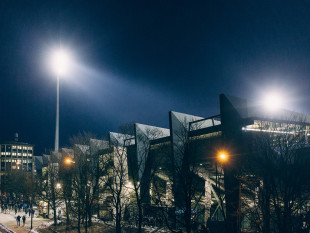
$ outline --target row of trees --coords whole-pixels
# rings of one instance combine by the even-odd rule
[[[260,232],[266,233],[277,232],[285,233],[302,232],[308,232],[310,228],[310,183],[308,178],[310,164],[309,131],[308,126],[301,121],[299,124],[275,123],[265,124],[267,123],[262,121],[258,123],[260,131],[250,135],[252,143],[251,148],[252,152],[245,162],[243,171],[238,175],[245,194],[243,205],[243,216],[255,223],[255,228]]]
[[[48,166],[42,169],[42,173],[37,173],[36,180],[36,187],[38,196],[38,200],[41,200],[48,204],[47,213],[49,215],[51,209],[53,214],[54,225],[56,225],[60,214],[59,209],[65,209],[65,214],[66,224],[70,225],[72,220],[77,223],[77,229],[79,233],[84,224],[85,232],[88,232],[88,227],[92,225],[93,207],[98,200],[99,186],[99,180],[102,174],[98,168],[99,166],[98,162],[94,164],[94,161],[98,161],[98,155],[95,153],[90,153],[89,140],[94,137],[90,133],[85,133],[72,137],[70,140],[74,146],[73,150],[75,151],[74,159],[67,155],[61,156],[57,153],[51,154],[50,157]]]

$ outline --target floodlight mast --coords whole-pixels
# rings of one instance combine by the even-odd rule
[[[59,74],[57,74],[57,98],[56,102],[57,100],[56,109],[56,121],[55,138],[55,152],[58,152],[59,148]]]
[[[52,65],[57,77],[57,90],[56,109],[56,118],[55,137],[55,149],[54,147],[55,152],[58,152],[59,148],[59,84],[61,75],[64,75],[65,72],[68,67],[69,59],[67,53],[63,50],[59,50],[54,53],[54,54],[52,62],[53,63]]]

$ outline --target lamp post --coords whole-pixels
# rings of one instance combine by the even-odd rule
[[[56,120],[55,137],[55,152],[58,152],[59,148],[59,75],[57,75],[57,96],[56,113]]]
[[[220,189],[219,178],[223,172],[224,163],[228,162],[229,157],[227,153],[228,152],[223,151],[219,151],[216,156],[215,162],[216,174],[216,191],[217,191],[219,187]],[[224,201],[224,195],[222,198],[220,192],[218,193],[219,203],[220,201],[219,205],[222,212],[224,218],[226,223],[226,219],[225,217],[223,205]],[[219,162],[221,166],[221,171],[219,176],[218,167],[218,166]]]
[[[217,156],[216,161],[216,189],[218,185],[218,161],[221,165],[222,168],[223,166],[223,165],[226,161],[227,163],[228,157],[228,156],[226,152],[224,151],[220,151]]]
[[[59,148],[59,87],[60,77],[65,74],[67,67],[68,69],[69,58],[67,53],[63,50],[57,50],[53,55],[52,66],[53,64],[53,69],[56,74],[57,80],[57,87],[56,114],[56,118],[55,137],[55,152],[58,152]]]
[[[238,188],[238,202],[237,217],[237,231],[240,232],[241,230],[241,185],[239,181]],[[226,151],[222,151],[217,155],[217,159],[220,163],[223,170],[224,166],[224,164],[226,164],[227,163],[230,158],[231,160],[231,153],[229,156]],[[217,170],[217,167],[216,168]],[[216,172],[217,174],[217,171]],[[225,174],[224,175],[225,177]]]
[[[72,186],[71,179],[72,179],[71,175],[67,174],[66,178],[64,178],[64,183],[63,181],[64,187],[64,195],[66,198],[65,197],[66,211],[66,219],[67,217],[66,226],[66,230],[68,230],[68,225],[70,221],[70,213],[69,213],[71,205],[70,206],[70,202],[67,197],[68,194],[69,198],[73,195],[72,194],[71,188],[67,187],[69,186],[67,185]],[[63,161],[68,167],[76,163],[75,162],[71,157],[68,157],[63,160]]]

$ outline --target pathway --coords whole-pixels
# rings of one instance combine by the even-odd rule
[[[19,215],[22,217],[22,216],[26,214],[23,212],[19,212],[15,215],[14,211],[10,211],[12,212],[9,214],[0,213],[0,223],[1,223],[6,226],[10,229],[17,233],[27,233],[30,231],[31,221],[31,220],[28,214],[26,217],[26,223],[24,227],[22,223],[22,218],[21,221],[21,226],[17,226],[16,216]],[[41,217],[36,217],[36,215],[33,219],[33,228],[34,228],[43,224],[47,224],[47,223],[52,221],[48,219],[44,219],[40,216]]]

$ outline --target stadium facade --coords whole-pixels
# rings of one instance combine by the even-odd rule
[[[243,190],[241,175],[242,168],[254,152],[253,147],[255,135],[267,134],[280,135],[298,135],[308,145],[310,130],[310,116],[282,109],[270,112],[263,107],[254,104],[247,100],[222,94],[220,94],[220,112],[217,116],[202,117],[171,111],[169,115],[169,129],[136,123],[117,133],[109,132],[109,140],[90,140],[89,145],[75,145],[73,156],[82,153],[88,153],[97,154],[99,163],[104,156],[109,155],[114,166],[118,166],[120,158],[124,159],[126,166],[126,186],[129,191],[128,207],[136,195],[129,190],[139,189],[139,193],[145,215],[164,210],[174,227],[180,226],[177,220],[184,221],[184,216],[188,214],[198,222],[205,225],[213,221],[221,222],[225,220],[226,227],[232,232],[240,232],[241,228],[253,228],[253,222],[246,218],[244,207],[250,196],[253,197],[249,206],[253,205],[256,196],[255,189],[250,195],[246,195],[247,190]],[[111,213],[111,193],[103,192],[99,194],[98,213],[100,217],[108,218]],[[218,159],[221,153],[225,153],[225,159]],[[252,177],[249,173],[243,176]],[[104,184],[104,176],[101,180]]]

